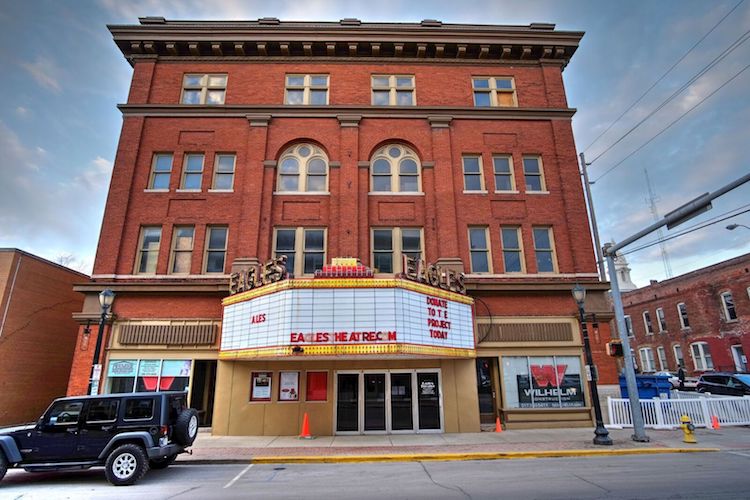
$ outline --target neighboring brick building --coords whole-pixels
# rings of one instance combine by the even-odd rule
[[[188,387],[194,405],[215,434],[296,434],[305,412],[311,415],[313,434],[381,432],[475,431],[500,415],[509,426],[591,425],[591,410],[583,368],[582,343],[571,289],[577,281],[588,288],[587,309],[602,321],[591,338],[603,384],[617,383],[615,365],[602,354],[609,337],[606,284],[598,281],[571,126],[574,110],[567,106],[561,73],[584,34],[554,30],[554,25],[504,26],[456,25],[427,20],[420,23],[282,22],[272,18],[241,22],[198,22],[143,18],[138,26],[109,26],[116,43],[134,69],[129,101],[121,106],[123,123],[92,281],[76,288],[88,295],[80,320],[98,317],[97,293],[107,286],[116,292],[112,333],[107,330],[103,388],[107,391]],[[90,360],[81,355],[71,375],[69,393],[85,392]],[[292,279],[283,280],[281,262],[260,265],[285,254]]]
[[[89,278],[86,275],[17,249],[0,248],[0,426],[36,420],[54,398],[65,395],[77,334],[77,324],[72,318],[73,313],[80,310],[83,304],[83,295],[73,290],[73,284]]]
[[[652,281],[648,286],[623,294],[626,321],[635,337],[633,345],[637,363],[642,371],[675,370],[681,362],[688,372],[697,375],[706,371],[748,371],[747,354],[750,350],[750,253],[661,282]],[[650,322],[650,332],[646,330]]]

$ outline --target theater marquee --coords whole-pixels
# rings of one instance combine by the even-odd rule
[[[318,357],[383,355],[408,356],[473,357],[475,346],[471,298],[452,292],[400,279],[317,279],[313,280],[288,280],[224,299],[224,312],[220,358],[274,358],[288,356]]]

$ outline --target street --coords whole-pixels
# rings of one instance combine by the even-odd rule
[[[476,461],[399,463],[210,465],[176,465],[165,470],[151,471],[134,487],[114,487],[107,483],[102,469],[68,472],[30,473],[20,470],[11,470],[0,484],[0,499],[120,498],[177,499],[198,498],[321,498],[332,499],[369,498],[383,499],[518,498],[590,499],[602,498],[655,499],[671,498],[710,499],[748,499],[750,452],[725,451],[714,453],[618,456],[595,458]]]

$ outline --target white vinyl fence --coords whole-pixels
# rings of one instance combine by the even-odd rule
[[[646,427],[657,429],[669,429],[679,427],[681,415],[688,415],[695,427],[710,427],[713,415],[717,417],[721,426],[735,426],[750,425],[750,397],[714,397],[698,397],[687,399],[664,399],[656,398],[648,400],[641,399],[640,403]],[[633,426],[629,399],[608,398],[608,406],[610,423],[608,427],[620,428]]]

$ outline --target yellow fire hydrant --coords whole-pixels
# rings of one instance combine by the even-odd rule
[[[684,434],[683,441],[686,443],[691,443],[696,444],[697,442],[695,435],[695,427],[692,422],[688,415],[682,415],[680,419],[681,423],[680,426]]]

